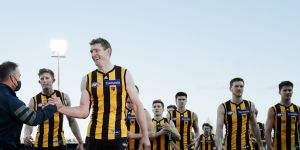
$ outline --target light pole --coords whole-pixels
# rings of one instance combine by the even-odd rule
[[[57,81],[58,85],[58,90],[60,90],[60,58],[64,58],[66,57],[65,54],[67,47],[67,41],[65,40],[50,40],[50,48],[52,52],[52,56],[51,57],[57,58],[57,75],[58,83]]]

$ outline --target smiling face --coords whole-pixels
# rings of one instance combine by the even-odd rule
[[[91,45],[91,51],[90,49],[91,56],[96,66],[101,66],[99,65],[105,62],[109,61],[111,52],[111,48],[107,48],[105,49],[100,43],[96,43],[96,44]]]

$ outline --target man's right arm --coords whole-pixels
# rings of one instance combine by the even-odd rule
[[[272,150],[272,145],[271,134],[274,123],[275,112],[274,111],[273,107],[271,107],[270,109],[269,107],[267,119],[266,122],[266,124],[265,135],[267,147],[268,150]]]
[[[52,117],[53,115],[57,110],[56,106],[54,105],[48,105],[42,109],[37,111],[29,107],[26,107],[24,103],[20,100],[19,99],[15,99],[15,100],[10,101],[10,107],[15,117],[21,121],[22,122],[28,125],[35,126],[42,123],[46,120]]]
[[[80,105],[75,107],[69,107],[62,104],[60,99],[56,97],[57,98],[50,98],[48,102],[56,105],[59,112],[73,118],[83,118],[83,119],[88,117],[89,113],[90,97],[88,92],[86,88],[87,82],[87,76],[83,77],[81,84],[81,92]]]
[[[223,145],[222,147],[223,135],[223,128],[224,118],[225,110],[222,104],[220,104],[218,108],[217,115],[216,134],[216,145],[218,149],[222,149]]]

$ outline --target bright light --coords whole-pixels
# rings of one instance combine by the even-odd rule
[[[64,56],[65,53],[67,49],[67,41],[65,40],[50,40],[50,48],[51,50],[53,55],[56,56]]]

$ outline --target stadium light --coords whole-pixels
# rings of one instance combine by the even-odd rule
[[[58,90],[60,90],[60,58],[64,58],[66,57],[65,55],[67,48],[67,41],[65,40],[50,40],[50,48],[52,52],[52,56],[50,57],[57,58],[57,68]]]

